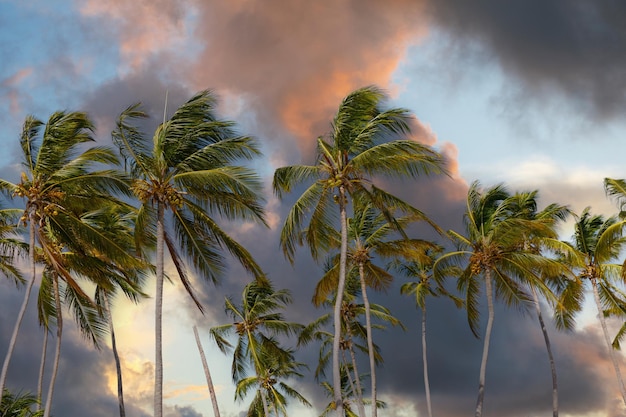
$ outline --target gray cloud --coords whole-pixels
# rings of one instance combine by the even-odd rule
[[[588,0],[566,1],[559,0],[547,1],[534,0],[522,2],[485,0],[480,2],[430,1],[427,8],[434,24],[450,34],[450,40],[455,47],[446,52],[456,51],[456,58],[473,64],[496,61],[501,65],[506,75],[522,85],[517,94],[537,105],[543,100],[551,98],[555,94],[562,96],[575,110],[593,119],[614,118],[624,113],[626,102],[623,92],[626,82],[626,76],[623,70],[626,60],[622,51],[626,42],[625,15],[624,4],[619,2],[596,2]]]

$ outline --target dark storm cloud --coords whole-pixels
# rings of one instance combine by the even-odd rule
[[[485,410],[490,415],[517,417],[549,414],[552,406],[550,370],[545,346],[536,317],[532,314],[524,316],[515,311],[507,310],[500,305],[497,309],[490,347],[486,381]],[[434,409],[445,416],[462,416],[474,408],[477,395],[479,369],[482,350],[482,340],[474,338],[469,330],[464,311],[456,309],[452,302],[438,299],[428,302],[428,325],[427,329],[430,383]],[[599,334],[588,331],[569,333],[558,333],[549,325],[549,330],[557,367],[561,411],[575,415],[588,413],[605,408],[607,401],[606,386],[614,381],[606,353]],[[419,408],[425,413],[425,404],[421,357],[420,314],[410,305],[413,300],[391,297],[396,300],[384,302],[393,306],[393,312],[403,319],[408,331],[392,337],[378,337],[386,357],[392,357],[394,361],[387,361],[380,373],[381,395],[407,401],[415,398]],[[484,335],[484,320],[479,334]]]
[[[522,96],[541,100],[555,93],[564,97],[578,111],[589,117],[603,119],[622,115],[626,107],[626,71],[626,57],[623,52],[626,45],[626,5],[622,2],[598,2],[590,0],[512,1],[483,0],[476,2],[444,1],[429,1],[428,10],[434,24],[449,33],[462,59],[470,58],[477,62],[498,61],[508,77],[512,77],[522,84]]]

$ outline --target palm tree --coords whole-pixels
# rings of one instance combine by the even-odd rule
[[[146,266],[142,260],[130,255],[123,257],[114,253],[122,248],[130,248],[128,238],[126,244],[122,240],[124,234],[121,229],[111,230],[104,230],[100,222],[104,219],[110,220],[114,217],[111,211],[106,208],[95,214],[91,211],[80,219],[95,231],[101,239],[94,241],[74,235],[71,242],[62,245],[51,236],[46,236],[49,240],[45,246],[52,248],[57,247],[43,256],[44,269],[42,283],[42,287],[51,286],[52,290],[40,291],[40,295],[52,294],[53,301],[39,300],[42,305],[54,304],[54,308],[40,307],[42,314],[49,311],[53,312],[57,330],[56,345],[52,374],[48,390],[45,415],[49,413],[59,364],[63,323],[62,304],[69,307],[82,333],[98,348],[106,331],[112,331],[108,303],[109,297],[114,294],[116,287],[121,289],[130,298],[136,302],[143,294],[140,289],[143,270]],[[92,300],[80,286],[80,280],[96,285],[96,301]],[[120,383],[121,373],[120,365],[117,357],[118,383]],[[114,241],[114,252],[106,245]],[[122,401],[120,397],[120,412],[124,413]],[[113,345],[115,346],[114,333],[111,333]],[[49,325],[51,320],[47,319],[42,322]]]
[[[432,297],[445,296],[451,298],[459,308],[462,306],[462,300],[448,292],[443,285],[441,278],[448,275],[458,275],[458,271],[454,268],[448,273],[444,273],[438,274],[436,278],[432,273],[432,268],[437,256],[443,252],[443,247],[435,244],[433,248],[428,248],[422,251],[415,251],[409,260],[405,261],[398,261],[393,262],[394,268],[406,276],[417,280],[404,283],[401,287],[401,294],[414,296],[416,305],[421,311],[421,327],[423,374],[427,407],[429,417],[432,417],[432,409],[428,370],[426,328],[426,301],[427,297]]]
[[[133,182],[132,189],[141,203],[136,229],[143,236],[146,229],[156,224],[155,369],[154,417],[162,417],[163,376],[162,353],[162,309],[165,250],[165,245],[184,287],[199,309],[203,310],[192,289],[184,259],[188,259],[199,274],[210,282],[217,282],[225,267],[223,248],[236,258],[244,268],[259,277],[263,273],[247,250],[228,235],[216,222],[215,215],[231,220],[251,220],[265,223],[260,197],[261,185],[257,175],[247,167],[232,165],[237,161],[252,159],[261,153],[251,137],[235,135],[233,122],[218,119],[215,115],[216,99],[210,91],[202,91],[178,108],[169,120],[164,119],[149,142],[131,121],[147,117],[137,104],[129,107],[120,116],[112,135],[128,165]],[[166,226],[166,212],[173,228],[173,232]],[[185,254],[179,253],[178,246]]]
[[[64,277],[73,289],[80,293],[80,288],[64,268],[62,262],[56,257],[58,241],[64,243],[83,235],[83,242],[98,234],[81,222],[79,216],[84,211],[103,206],[111,201],[110,191],[123,191],[126,185],[124,179],[113,169],[92,170],[97,164],[112,165],[117,163],[117,156],[107,148],[92,146],[85,148],[92,140],[93,125],[87,115],[81,112],[54,112],[45,124],[30,115],[25,119],[20,141],[24,169],[17,184],[0,179],[0,190],[11,197],[17,196],[25,199],[25,207],[21,221],[29,226],[29,258],[31,275],[17,319],[4,363],[3,369],[7,367],[14,349],[18,331],[25,313],[32,288],[36,279],[36,244],[51,261],[55,271]],[[6,370],[0,378],[0,388],[4,387],[6,375]],[[118,251],[117,256],[128,256],[122,251]],[[50,409],[49,403],[46,412]]]
[[[615,262],[622,252],[626,243],[623,236],[626,225],[626,220],[619,220],[614,216],[605,218],[601,215],[592,215],[587,207],[576,220],[573,246],[577,251],[574,258],[570,260],[576,268],[577,281],[573,283],[581,293],[584,289],[585,280],[591,283],[591,287],[600,322],[610,358],[612,362],[623,401],[626,406],[626,391],[618,362],[615,356],[605,317],[604,312],[623,308],[623,292],[617,287],[616,283],[624,284],[626,280],[623,270],[623,265]]]
[[[514,209],[515,215],[531,220],[537,220],[548,223],[555,230],[559,222],[566,220],[570,213],[569,209],[565,206],[554,203],[547,206],[539,212],[537,208],[537,191],[516,193],[512,198],[517,201],[518,207]],[[537,291],[531,282],[530,289],[532,300],[542,332],[548,355],[551,370],[552,382],[552,395],[553,417],[558,417],[559,409],[557,372],[548,332],[544,321]],[[543,236],[536,240],[534,236],[528,236],[524,244],[526,250],[530,250],[539,255],[545,250],[561,253],[567,251],[562,242],[555,238],[550,239]],[[544,281],[553,281],[553,287],[562,288],[563,277],[570,276],[571,272],[564,262],[563,269],[556,277],[542,276]],[[557,328],[566,328],[571,329],[574,321],[562,319],[568,316],[556,313],[555,317],[557,321]],[[569,302],[562,298],[556,305],[557,311]],[[562,297],[568,296],[568,292],[563,292]]]
[[[548,298],[556,299],[542,279],[541,275],[555,276],[563,269],[560,263],[524,249],[523,243],[527,236],[545,237],[554,237],[554,231],[548,223],[516,217],[517,202],[502,184],[485,190],[481,189],[480,183],[474,182],[469,188],[467,200],[467,209],[464,217],[466,229],[465,235],[452,231],[447,232],[459,248],[442,255],[433,265],[434,276],[441,276],[450,266],[462,268],[457,285],[463,296],[471,331],[478,337],[477,328],[479,316],[477,297],[480,293],[480,278],[484,281],[487,299],[488,317],[483,344],[483,350],[480,370],[478,395],[475,413],[476,417],[480,417],[482,413],[485,385],[485,378],[491,333],[494,319],[494,285],[497,295],[508,305],[526,308],[530,302],[530,297],[522,287],[532,285]]]
[[[247,417],[264,417],[273,414],[277,416],[281,414],[287,417],[286,406],[288,397],[295,399],[307,407],[311,407],[310,403],[296,390],[282,381],[291,378],[304,376],[299,369],[306,368],[306,364],[295,361],[293,350],[281,348],[275,339],[266,339],[261,342],[259,357],[261,368],[259,374],[244,378],[237,382],[235,397],[242,400],[250,390],[256,388],[256,394],[248,409]]]
[[[333,316],[335,336],[333,342],[333,388],[337,416],[343,416],[339,359],[339,346],[341,326],[341,308],[346,276],[348,237],[347,214],[348,198],[356,193],[362,193],[381,212],[389,214],[388,208],[392,207],[411,212],[412,207],[378,187],[372,181],[374,177],[384,176],[394,178],[417,177],[421,174],[443,173],[443,158],[429,147],[409,139],[390,140],[408,135],[410,114],[407,110],[399,108],[384,110],[380,107],[385,97],[381,89],[371,86],[353,91],[342,101],[332,123],[330,132],[326,138],[320,136],[317,141],[316,165],[296,165],[279,168],[275,171],[273,182],[274,192],[279,198],[302,183],[313,182],[298,199],[286,217],[281,234],[281,246],[288,259],[293,262],[296,246],[307,243],[314,259],[319,259],[320,254],[329,249],[328,237],[339,215],[340,245],[339,275]],[[331,209],[336,203],[338,212]],[[308,226],[305,231],[305,223],[308,216]],[[393,223],[390,214],[388,219]]]
[[[430,242],[419,239],[411,239],[400,236],[396,239],[391,238],[397,231],[398,225],[402,228],[411,223],[417,221],[424,220],[435,226],[424,214],[417,210],[413,210],[412,215],[399,217],[393,216],[394,225],[388,221],[389,214],[396,214],[389,208],[387,215],[377,211],[370,201],[356,197],[354,201],[354,212],[353,217],[348,219],[348,241],[353,243],[348,245],[348,267],[357,269],[360,286],[360,293],[364,303],[370,373],[371,387],[371,404],[376,403],[377,394],[375,360],[374,356],[370,304],[367,294],[368,285],[377,290],[384,290],[388,288],[393,280],[393,276],[383,267],[375,263],[374,258],[387,259],[411,255],[421,249],[436,246]],[[319,306],[337,287],[339,264],[339,256],[335,256],[333,260],[334,264],[325,274],[317,285],[313,299],[314,305]],[[340,238],[334,230],[332,236],[336,247],[340,247]]]
[[[268,369],[267,356],[273,356],[290,355],[280,346],[273,337],[294,335],[303,327],[296,323],[286,321],[281,313],[277,311],[285,308],[291,301],[291,296],[288,290],[274,290],[268,279],[259,279],[251,282],[245,286],[242,295],[241,304],[237,306],[231,298],[227,297],[225,301],[225,311],[235,322],[218,326],[211,328],[210,333],[220,350],[225,353],[233,348],[232,379],[237,384],[243,384],[238,391],[243,395],[248,391],[248,386],[251,382],[246,379],[251,368],[258,384],[265,377]],[[265,416],[269,415],[267,394],[270,387],[261,384],[259,393]],[[237,335],[237,343],[235,348],[226,338],[233,332]]]
[[[364,404],[373,402],[364,400],[361,384],[362,377],[359,373],[356,352],[361,352],[373,356],[375,367],[384,361],[379,348],[374,342],[371,346],[367,343],[368,335],[367,326],[362,323],[361,319],[366,313],[365,304],[355,304],[356,294],[360,288],[360,279],[355,275],[356,269],[352,268],[349,272],[342,304],[341,315],[340,365],[343,372],[348,372],[345,381],[349,385],[349,391],[344,390],[344,394],[352,397],[360,416],[365,416]],[[319,359],[315,374],[316,381],[324,376],[328,364],[332,356],[332,349],[334,333],[325,329],[331,318],[330,312],[321,316],[303,328],[299,336],[298,347],[316,341],[320,343]],[[372,303],[369,307],[370,314],[380,322],[371,325],[372,329],[385,330],[383,322],[405,329],[401,322],[384,306]],[[332,271],[337,269],[335,263],[326,265],[327,272],[320,282],[332,281]],[[335,293],[329,293],[328,298],[320,305],[327,306],[332,306]],[[318,304],[317,298],[322,291],[318,288],[314,297],[314,303]],[[350,413],[345,409],[346,414]],[[361,341],[366,341],[363,345]]]

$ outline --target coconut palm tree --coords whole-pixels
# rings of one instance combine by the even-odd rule
[[[555,230],[554,235],[557,235],[556,229],[559,223],[566,220],[571,213],[569,209],[565,206],[554,203],[548,205],[542,210],[538,212],[537,199],[538,190],[530,192],[519,192],[512,196],[513,201],[517,200],[517,207],[513,209],[515,215],[527,219],[545,222]],[[552,382],[552,397],[553,417],[559,417],[558,384],[556,366],[548,332],[544,321],[537,291],[529,281],[533,305],[543,334],[551,370]],[[525,249],[541,255],[544,251],[551,251],[557,254],[567,252],[569,248],[563,247],[564,243],[555,238],[527,236],[524,245]],[[551,284],[552,288],[558,289],[568,286],[563,284],[564,279],[571,278],[572,272],[564,261],[562,271],[555,276],[542,276],[543,280]],[[571,329],[573,325],[573,320],[563,320],[568,314],[555,314],[557,328]],[[563,291],[560,299],[555,306],[557,311],[572,301],[563,299],[573,293]]]
[[[370,86],[353,91],[342,101],[331,125],[331,129],[327,137],[318,137],[316,161],[315,165],[295,165],[278,168],[275,172],[273,182],[274,192],[280,198],[286,193],[303,183],[311,183],[289,211],[281,232],[281,246],[288,259],[293,262],[296,246],[306,243],[315,259],[331,247],[327,238],[338,220],[341,239],[340,250],[339,275],[333,317],[335,336],[333,342],[333,383],[337,416],[343,416],[339,360],[341,321],[341,308],[346,276],[348,239],[347,210],[350,196],[362,192],[380,212],[389,214],[388,207],[398,208],[410,212],[412,207],[376,186],[373,181],[376,177],[414,178],[420,175],[444,172],[443,158],[429,147],[408,138],[410,114],[407,110],[399,108],[383,109],[384,93],[376,87]],[[390,214],[388,220],[393,223]],[[331,209],[336,205],[337,211]]]
[[[606,218],[601,215],[592,215],[588,206],[576,220],[573,246],[577,251],[574,258],[569,259],[576,268],[575,270],[578,279],[576,287],[581,293],[584,289],[584,281],[590,283],[600,322],[610,358],[612,362],[623,401],[626,406],[626,390],[618,362],[614,352],[604,313],[606,310],[613,311],[624,307],[623,292],[618,285],[626,283],[623,265],[617,262],[618,258],[622,252],[626,243],[623,236],[626,225],[626,220],[619,220],[614,216]]]
[[[351,396],[360,416],[365,416],[364,404],[372,402],[363,399],[363,390],[361,384],[362,376],[359,372],[356,353],[361,352],[369,356],[371,352],[376,366],[384,362],[379,347],[374,343],[369,347],[367,326],[363,324],[362,318],[366,313],[365,305],[356,303],[356,295],[360,289],[360,282],[356,268],[352,268],[349,272],[342,304],[341,317],[340,364],[343,372],[348,372],[346,383],[350,385],[349,390],[344,393]],[[315,374],[317,380],[325,376],[325,372],[332,355],[334,332],[327,330],[326,327],[332,317],[330,313],[326,313],[304,327],[299,336],[298,346],[305,345],[314,341],[320,342],[319,359]],[[379,322],[371,324],[371,329],[385,330],[384,322],[405,329],[401,322],[385,307],[374,303],[369,306],[370,314]],[[320,282],[333,280],[328,273],[336,269],[336,262],[332,264],[327,263],[326,268],[327,272]],[[327,307],[334,305],[335,293],[329,293],[328,297],[321,305]],[[317,292],[313,299],[319,295],[320,291]]]
[[[110,149],[91,145],[94,140],[91,135],[94,125],[84,112],[54,112],[45,124],[32,116],[26,117],[20,139],[23,171],[20,176],[20,182],[16,184],[0,178],[0,190],[11,197],[21,197],[26,201],[21,221],[29,226],[29,251],[30,277],[21,307],[18,314],[3,368],[7,367],[14,349],[18,331],[25,313],[32,288],[36,279],[36,247],[51,260],[55,271],[64,276],[75,291],[81,293],[80,286],[74,286],[74,281],[55,257],[57,250],[57,241],[66,242],[77,236],[83,236],[83,242],[97,235],[91,228],[80,221],[80,213],[102,206],[111,201],[110,191],[124,191],[127,184],[122,176],[114,169],[93,169],[99,165],[111,166],[118,162],[115,153]],[[0,378],[0,387],[4,387],[6,375],[5,370]],[[116,256],[129,256],[120,249]]]
[[[232,318],[235,322],[211,328],[210,333],[220,350],[225,353],[232,349],[233,353],[232,374],[233,381],[237,384],[243,384],[236,395],[238,397],[243,395],[247,392],[252,381],[246,379],[250,370],[254,373],[253,377],[257,383],[265,378],[269,365],[266,356],[270,355],[279,356],[283,354],[289,356],[287,351],[276,342],[275,336],[294,336],[302,329],[302,325],[291,322],[287,322],[279,311],[284,309],[291,301],[291,296],[288,290],[274,290],[269,279],[259,279],[251,282],[244,287],[241,300],[241,304],[237,305],[232,298],[227,297],[225,301],[225,313]],[[259,394],[265,415],[269,415],[269,407],[267,395],[269,387],[261,384]],[[237,336],[237,342],[235,348],[227,339],[234,332]]]
[[[265,224],[263,210],[260,204],[261,184],[258,177],[251,169],[233,164],[251,159],[261,154],[251,137],[237,135],[234,130],[234,122],[217,119],[215,112],[216,100],[212,91],[202,91],[180,106],[168,120],[164,114],[164,120],[155,130],[152,140],[148,140],[132,122],[147,117],[138,104],[128,107],[120,116],[112,136],[126,162],[133,180],[132,189],[141,204],[136,229],[140,235],[145,235],[145,229],[156,226],[155,369],[154,416],[162,417],[163,377],[162,352],[162,311],[165,246],[184,287],[201,312],[203,308],[194,293],[188,274],[187,259],[200,276],[211,282],[217,282],[225,268],[224,248],[238,260],[245,269],[257,276],[263,273],[248,251],[224,231],[217,222],[216,217],[232,220],[256,221]]]
[[[41,287],[52,286],[52,291],[48,290],[40,291],[40,295],[52,294],[53,301],[39,300],[40,308],[40,317],[48,311],[53,311],[57,332],[55,353],[51,379],[48,390],[45,415],[49,413],[59,364],[63,323],[63,313],[62,304],[70,308],[82,333],[98,348],[105,333],[112,330],[108,304],[109,297],[113,296],[116,288],[120,288],[131,300],[136,301],[143,295],[140,289],[143,275],[147,266],[143,260],[129,254],[121,256],[117,253],[124,248],[132,252],[133,240],[127,227],[111,227],[113,223],[121,221],[116,217],[117,211],[105,206],[95,212],[90,212],[81,216],[82,223],[96,233],[92,236],[86,238],[80,235],[67,234],[73,238],[62,244],[53,236],[46,234],[47,242],[45,246],[51,249],[43,254],[44,269]],[[92,300],[81,287],[79,281],[85,281],[96,286],[96,301]],[[118,384],[121,377],[121,370],[117,362]],[[120,412],[124,414],[122,398],[120,396]],[[50,304],[55,305],[51,309],[44,307]],[[48,318],[41,323],[51,323]],[[114,332],[111,339],[115,346]]]
[[[530,305],[531,299],[524,289],[532,285],[548,298],[556,298],[541,278],[542,274],[555,277],[562,269],[562,264],[555,260],[547,258],[525,249],[523,244],[527,236],[554,237],[554,230],[545,222],[516,217],[517,202],[502,184],[483,190],[478,182],[474,182],[468,190],[467,209],[464,217],[466,229],[465,235],[452,231],[447,232],[458,248],[442,255],[433,265],[434,276],[440,276],[451,266],[460,267],[461,271],[458,281],[458,289],[463,295],[470,329],[478,337],[478,322],[479,318],[478,301],[481,279],[484,283],[488,310],[488,317],[483,344],[483,350],[480,370],[478,395],[475,413],[476,417],[481,417],[484,399],[486,369],[492,328],[494,319],[494,286],[498,297],[508,305],[512,305],[524,309]]]
[[[432,417],[432,409],[429,380],[427,354],[426,321],[427,314],[426,303],[427,297],[435,297],[444,296],[453,300],[458,307],[462,307],[462,300],[448,292],[445,288],[441,279],[447,275],[458,276],[458,269],[454,268],[446,273],[441,273],[434,277],[432,273],[432,268],[436,259],[443,251],[443,247],[434,244],[433,248],[427,248],[422,251],[414,251],[409,260],[395,260],[392,264],[395,269],[407,277],[416,279],[416,281],[410,281],[403,284],[400,289],[401,294],[412,295],[415,299],[416,306],[421,310],[421,331],[423,374],[427,407],[429,417]]]
[[[266,339],[261,342],[259,357],[261,368],[259,374],[244,378],[237,382],[236,387],[235,398],[242,400],[250,390],[256,389],[256,394],[248,409],[247,416],[256,417],[287,415],[286,407],[287,403],[287,397],[298,400],[302,404],[308,407],[312,406],[307,399],[284,381],[290,378],[302,377],[301,369],[306,368],[306,364],[295,361],[293,350],[281,348],[279,342],[274,339]]]
[[[413,210],[411,215],[399,217],[391,210],[385,215],[377,210],[369,200],[360,198],[358,194],[354,200],[354,210],[353,217],[348,219],[348,267],[357,270],[360,287],[360,292],[365,310],[365,327],[367,331],[367,339],[370,370],[371,392],[371,404],[376,403],[377,389],[370,306],[367,290],[368,286],[376,290],[387,290],[394,278],[382,265],[377,265],[374,259],[382,260],[405,256],[411,256],[417,251],[436,246],[432,243],[424,240],[399,236],[397,228],[399,225],[403,230],[408,224],[418,221],[426,221],[434,226],[433,222],[425,215],[418,210]],[[339,264],[339,255],[332,257],[333,264],[318,283],[312,302],[318,307],[337,287]],[[340,237],[337,232],[333,231],[332,238],[336,247],[340,247]],[[394,225],[388,221],[389,214],[393,214]]]

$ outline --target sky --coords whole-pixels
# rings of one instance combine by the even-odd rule
[[[617,206],[604,195],[603,178],[626,178],[623,159],[626,149],[626,5],[621,2],[582,0],[482,0],[470,3],[446,0],[290,0],[158,0],[0,1],[0,176],[13,181],[20,177],[19,133],[27,114],[45,120],[54,110],[86,110],[96,123],[97,144],[110,144],[110,132],[117,115],[129,105],[141,101],[156,122],[162,117],[166,93],[170,111],[199,91],[210,88],[218,95],[220,116],[236,121],[239,132],[256,136],[265,155],[253,163],[266,185],[265,200],[269,229],[250,224],[225,224],[225,228],[249,250],[277,287],[291,290],[294,302],[285,313],[290,320],[305,323],[325,312],[311,306],[310,299],[321,270],[306,250],[299,250],[293,266],[285,260],[277,243],[281,224],[296,195],[279,201],[271,193],[272,172],[279,166],[313,162],[315,138],[326,133],[341,99],[356,88],[375,84],[389,93],[389,106],[408,108],[415,116],[414,138],[447,156],[451,176],[390,184],[389,188],[425,212],[444,229],[461,230],[467,187],[475,180],[488,187],[503,182],[513,191],[538,190],[542,206],[556,201],[579,213],[589,205],[594,213],[614,215]],[[165,412],[166,417],[207,417],[213,414],[191,326],[198,325],[217,391],[223,417],[242,417],[248,403],[235,401],[228,356],[221,354],[207,334],[210,327],[227,322],[223,309],[225,296],[238,297],[249,278],[233,261],[218,287],[194,280],[208,311],[202,317],[175,283],[166,286],[164,310]],[[485,416],[515,417],[547,415],[551,410],[551,380],[544,342],[535,316],[498,306],[492,337],[484,403]],[[562,417],[613,417],[625,414],[594,312],[588,309],[572,332],[558,332],[549,324],[558,373]],[[430,384],[435,415],[450,417],[466,416],[475,409],[482,341],[472,336],[463,311],[442,299],[429,304],[428,324]],[[386,294],[371,294],[374,301],[389,306],[407,327],[374,334],[386,362],[378,371],[379,397],[388,404],[381,417],[426,416],[419,333],[420,316],[411,299],[399,294],[402,276]],[[81,338],[68,318],[52,414],[108,416],[117,414],[114,363],[109,345],[98,351]],[[113,311],[124,375],[128,417],[146,417],[152,414],[154,340],[153,299],[134,305],[119,298]],[[14,390],[35,391],[42,342],[32,302],[9,371],[9,387]],[[4,280],[0,284],[0,354],[3,358],[23,292]],[[291,383],[315,405],[313,410],[290,406],[290,415],[317,416],[328,401],[310,373]],[[315,366],[316,346],[297,350],[298,358]],[[562,226],[562,239],[571,239],[571,221]]]

